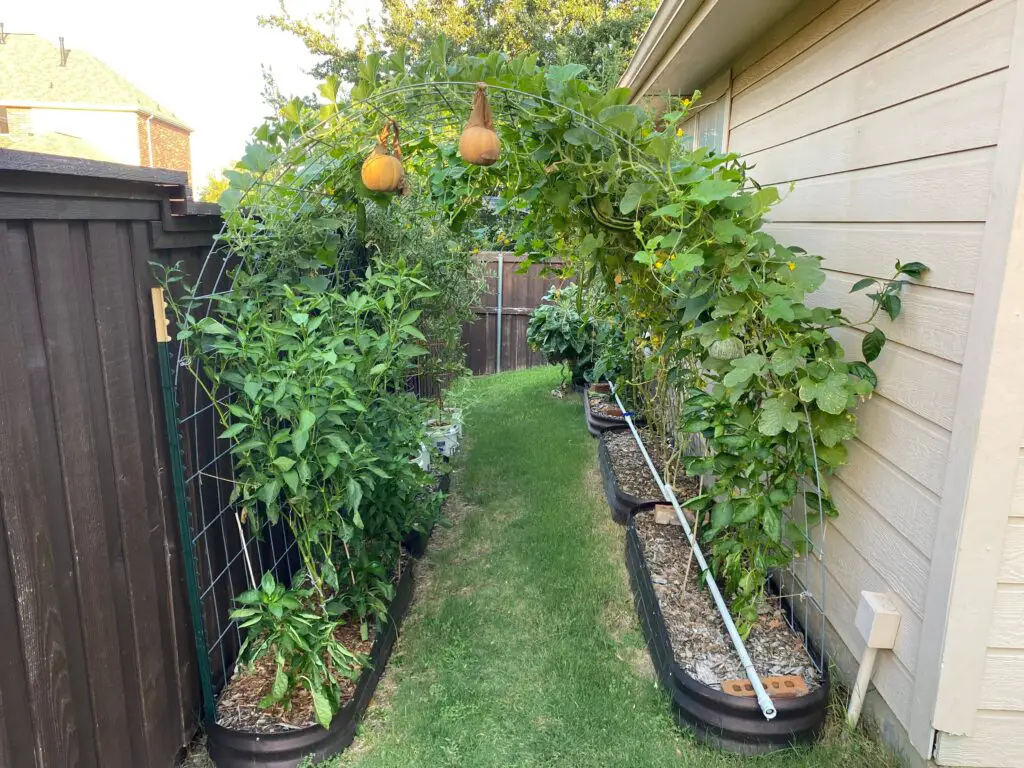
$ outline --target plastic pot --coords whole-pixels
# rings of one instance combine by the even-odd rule
[[[425,472],[429,472],[431,464],[429,449],[425,443],[420,443],[419,452],[411,461],[416,464]]]
[[[609,451],[605,439],[600,439],[598,449],[598,458],[603,487],[606,498],[611,508],[612,518],[616,523],[623,525],[627,524],[637,509],[644,506],[662,502],[662,499],[641,498],[627,492],[619,486],[612,467]]]
[[[820,735],[825,723],[829,698],[829,681],[826,673],[820,687],[805,696],[794,698],[774,698],[777,714],[773,720],[765,720],[755,698],[734,696],[709,687],[690,675],[676,662],[668,631],[644,556],[642,543],[635,529],[635,522],[632,518],[628,525],[626,539],[626,562],[637,612],[656,673],[661,684],[669,693],[677,723],[691,729],[699,741],[730,752],[751,756],[787,748],[793,745],[813,743]]]
[[[395,595],[388,609],[388,620],[379,630],[370,653],[370,664],[359,677],[354,695],[332,720],[329,730],[317,725],[292,731],[270,734],[257,734],[224,728],[213,723],[207,725],[208,743],[211,758],[218,768],[295,768],[307,757],[317,762],[340,753],[353,741],[360,718],[370,703],[398,636],[401,623],[408,611],[414,591],[413,561],[408,561],[397,585]]]
[[[459,442],[460,426],[454,423],[448,424],[439,424],[437,420],[431,420],[427,425],[427,438],[434,443],[441,455],[447,458],[451,458],[458,452]]]

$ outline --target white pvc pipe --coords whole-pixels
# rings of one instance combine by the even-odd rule
[[[503,253],[499,251],[497,255],[497,273],[496,296],[496,373],[501,373],[502,341],[502,324],[503,302]]]
[[[765,718],[770,721],[776,717],[777,712],[759,677],[733,621],[727,607],[707,564],[700,547],[685,517],[671,486],[664,482],[654,465],[632,420],[615,390],[614,384],[609,382],[610,389],[641,452],[663,496],[673,507],[692,549],[710,592],[747,676],[755,692],[758,704]]]
[[[862,655],[857,677],[850,698],[847,715],[847,725],[852,728],[856,727],[860,716],[863,704],[871,679],[877,656],[878,648],[867,647]]]

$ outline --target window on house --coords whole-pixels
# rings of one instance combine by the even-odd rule
[[[696,146],[700,146],[720,152],[725,150],[725,109],[729,93],[726,93],[715,101],[705,106],[699,112],[695,118],[696,127],[694,133],[696,140]]]
[[[7,108],[0,106],[0,135],[5,134],[9,134],[9,121]]]

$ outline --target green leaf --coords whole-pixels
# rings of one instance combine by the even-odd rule
[[[333,715],[329,700],[321,686],[315,686],[307,679],[308,688],[309,688],[313,702],[315,714],[317,721],[323,728],[327,729],[330,725]]]
[[[296,455],[301,455],[308,444],[309,440],[309,432],[306,430],[296,430],[291,433],[291,444]]]
[[[196,324],[196,328],[203,333],[213,335],[231,335],[229,329],[221,323],[211,318],[207,317],[202,319]]]
[[[228,439],[234,437],[243,431],[249,425],[245,423],[234,423],[228,427],[225,431],[221,433],[219,437],[222,439]]]
[[[703,265],[705,261],[703,254],[698,250],[692,250],[676,255],[675,259],[670,259],[668,263],[672,270],[677,273],[689,272]]]
[[[847,460],[847,450],[844,444],[838,444],[834,446],[820,445],[817,449],[817,455],[819,460],[828,466],[833,468],[841,466],[845,464]]]
[[[592,134],[587,129],[580,127],[573,127],[564,132],[563,139],[568,143],[575,146],[581,146],[587,144]]]
[[[813,415],[812,420],[818,440],[826,447],[833,447],[855,436],[857,431],[856,420],[853,415],[845,412],[840,414],[818,413]]]
[[[715,531],[721,530],[728,526],[733,520],[733,505],[731,501],[723,501],[715,504],[712,510],[712,526]]]
[[[872,278],[864,278],[857,281],[850,289],[850,293],[856,292],[864,289],[876,284],[876,280]]]
[[[257,496],[264,504],[269,504],[276,499],[280,491],[281,483],[278,479],[273,479],[261,486]]]
[[[918,279],[922,277],[923,273],[929,271],[929,267],[921,262],[910,262],[906,264],[902,264],[897,263],[897,268],[898,272],[905,274],[913,278]]]
[[[353,410],[357,412],[364,412],[366,409],[362,402],[349,398],[344,399],[344,403],[350,407]]]
[[[261,382],[250,380],[246,380],[243,386],[243,391],[249,399],[255,401],[260,393],[262,388]]]
[[[276,666],[276,671],[273,685],[270,696],[275,702],[281,701],[285,696],[288,690],[288,677],[285,671],[284,666],[283,659],[279,659]]]
[[[700,182],[693,187],[690,194],[695,199],[704,205],[708,205],[712,203],[729,197],[737,190],[739,186],[737,182],[721,179],[711,178]]]
[[[876,328],[864,336],[862,343],[862,352],[865,362],[870,363],[877,359],[885,345],[886,339],[885,335],[880,329]]]
[[[312,428],[316,421],[316,416],[310,410],[301,410],[299,418],[299,429],[303,431],[307,431]]]
[[[902,307],[902,303],[900,297],[894,293],[886,293],[880,298],[879,303],[889,316],[891,320],[895,320],[900,314]]]
[[[294,466],[296,462],[291,458],[282,456],[274,459],[273,464],[284,472],[290,471]]]
[[[798,403],[796,396],[789,392],[784,392],[777,397],[768,399],[762,403],[758,423],[758,428],[760,433],[767,436],[775,436],[780,434],[784,431],[791,433],[795,432],[799,425],[801,415],[794,410]]]
[[[734,513],[731,521],[733,525],[740,525],[748,522],[756,517],[758,509],[758,505],[756,501],[752,499],[738,499],[734,501]]]
[[[649,184],[642,182],[632,182],[627,188],[620,202],[619,207],[620,212],[624,214],[628,214],[636,210],[643,196],[649,190]]]
[[[744,385],[754,376],[762,373],[765,369],[766,359],[762,354],[752,353],[733,361],[732,368],[722,381],[726,387],[732,388]]]
[[[872,388],[877,388],[878,382],[877,376],[871,367],[865,363],[858,361],[848,363],[848,372],[853,375],[869,383]]]
[[[804,362],[800,355],[793,348],[784,348],[778,350],[772,355],[770,365],[772,371],[779,376],[784,376],[794,372],[797,368],[801,366]]]
[[[286,483],[293,493],[298,493],[299,479],[297,472],[293,471],[283,473],[283,477]]]
[[[643,109],[635,105],[612,105],[601,110],[598,116],[598,121],[609,127],[616,128],[626,133],[632,133],[643,121],[645,117]]]
[[[777,275],[782,282],[794,284],[806,293],[811,293],[817,290],[824,283],[826,276],[819,263],[818,258],[794,256],[792,260],[778,268]]]
[[[769,507],[764,510],[761,520],[763,530],[770,539],[776,542],[781,541],[781,515],[774,507]]]
[[[821,410],[831,414],[839,414],[845,412],[849,398],[849,393],[846,386],[848,379],[847,375],[843,373],[833,373],[822,382],[809,382],[800,387],[800,398],[806,402],[813,400]]]
[[[776,322],[781,321],[792,322],[795,318],[792,302],[782,296],[775,296],[764,310],[764,315],[767,320]]]
[[[565,64],[567,65],[551,66],[546,68],[545,75],[549,82],[560,83],[564,83],[576,78],[587,71],[587,67],[581,64]]]
[[[747,232],[737,225],[730,219],[720,219],[715,221],[714,226],[714,230],[716,238],[721,241],[727,243],[736,238],[742,238],[746,236]]]

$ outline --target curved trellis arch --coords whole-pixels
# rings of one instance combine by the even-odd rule
[[[266,132],[246,157],[247,172],[236,174],[237,204],[228,206],[227,219],[218,243],[206,253],[194,277],[196,289],[186,297],[185,311],[202,317],[210,311],[215,296],[228,290],[234,266],[267,256],[260,252],[261,239],[279,223],[288,224],[335,214],[350,225],[357,219],[359,206],[384,201],[359,187],[359,164],[372,147],[382,121],[398,123],[411,170],[427,170],[419,182],[430,187],[413,191],[442,199],[453,179],[434,180],[425,166],[441,159],[441,165],[510,185],[518,197],[530,191],[527,180],[539,177],[538,170],[556,180],[572,179],[576,186],[569,209],[555,213],[568,228],[606,234],[610,252],[618,250],[617,268],[632,269],[635,276],[663,288],[657,273],[633,265],[632,254],[643,246],[636,224],[641,220],[639,199],[632,208],[633,218],[612,212],[611,221],[597,221],[595,211],[579,203],[604,190],[579,191],[579,185],[598,179],[616,191],[610,196],[615,205],[634,183],[654,183],[673,188],[672,155],[654,156],[638,137],[650,140],[653,123],[622,131],[581,110],[543,94],[496,82],[487,83],[496,122],[502,125],[503,159],[489,169],[468,168],[452,163],[455,143],[469,113],[477,81],[464,79],[409,82],[381,88],[360,99],[322,107],[315,119],[297,107],[276,136]],[[228,452],[215,452],[211,464],[204,457],[207,450],[195,435],[191,445],[186,438],[197,489],[189,489],[200,516],[191,521],[199,562],[206,556],[211,592],[216,602],[216,571],[211,549],[200,538],[219,527],[227,577],[245,580],[244,557],[232,555],[227,542],[232,535],[230,490],[234,477]],[[515,135],[519,122],[563,120],[562,135],[581,129],[565,147],[570,154],[582,146],[597,156],[582,178],[561,172],[561,165],[573,166],[572,158],[537,157],[536,134]],[[273,531],[267,531],[272,551],[266,556],[257,535],[249,536],[261,569],[290,571],[299,565],[290,555],[286,536],[276,547]],[[210,651],[220,643],[222,677],[242,639],[237,625],[217,623]],[[181,421],[198,418],[204,408],[202,388],[194,385],[182,404],[191,410]],[[178,344],[175,378],[181,399],[183,383],[179,374],[188,354],[185,344]],[[461,210],[477,204],[484,191],[480,185],[455,206]],[[216,604],[207,613],[222,618],[226,607]],[[603,109],[622,107],[626,116],[633,109],[620,100]],[[204,505],[207,499],[217,499],[209,519]],[[591,272],[610,282],[611,274],[595,267]],[[819,513],[823,531],[824,514],[819,495]],[[812,554],[820,552],[808,535]],[[812,447],[816,440],[812,430],[808,430]],[[335,233],[324,229],[325,241]],[[510,136],[522,141],[513,145]]]

